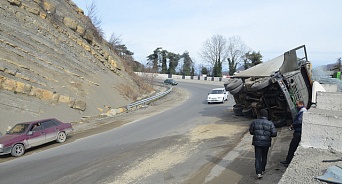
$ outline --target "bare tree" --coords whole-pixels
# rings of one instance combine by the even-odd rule
[[[234,37],[230,37],[228,43],[229,44],[228,49],[228,59],[227,57],[229,70],[229,75],[234,75],[235,71],[236,72],[237,65],[242,62],[246,53],[248,52],[248,48],[239,36],[232,36]]]
[[[117,36],[117,35],[114,34],[116,33],[112,33],[108,42],[109,44],[115,48],[116,46],[121,45],[122,42],[121,35]]]
[[[110,38],[108,42],[113,50],[114,50],[115,53],[120,56],[123,53],[126,46],[122,44],[121,35],[120,36],[116,36],[115,33],[112,33]]]
[[[97,14],[99,13],[96,5],[95,1],[93,0],[91,4],[90,5],[86,4],[87,14],[86,14],[90,19],[92,23],[96,29],[99,35],[102,37],[104,36],[104,32],[102,28],[101,29],[102,22],[102,18]]]
[[[213,76],[222,76],[222,62],[227,59],[228,55],[227,51],[227,42],[225,38],[223,36],[219,35],[214,35],[203,44],[203,46],[202,50],[200,54],[203,59],[204,60],[210,64],[213,69]]]

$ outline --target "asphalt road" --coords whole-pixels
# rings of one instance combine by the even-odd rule
[[[239,183],[255,183],[254,168],[253,152],[251,152],[251,137],[246,134],[250,120],[234,116],[231,110],[234,103],[231,97],[223,104],[207,104],[205,100],[208,93],[212,88],[222,87],[222,83],[190,83],[184,82],[175,87],[189,91],[189,98],[182,104],[150,117],[143,117],[119,127],[92,136],[81,138],[69,143],[39,152],[26,155],[0,164],[0,183],[114,183]]]

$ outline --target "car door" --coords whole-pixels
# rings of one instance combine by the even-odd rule
[[[40,145],[45,143],[46,142],[45,133],[43,126],[37,124],[33,124],[29,131],[27,140],[28,144],[28,147],[32,147]]]
[[[42,126],[43,125],[46,138],[46,140],[44,141],[49,142],[55,140],[56,140],[56,136],[58,131],[59,131],[55,123],[51,120],[47,120],[47,121],[42,122]]]

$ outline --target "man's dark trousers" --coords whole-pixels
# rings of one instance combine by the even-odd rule
[[[301,140],[301,132],[294,132],[293,137],[290,144],[288,152],[286,159],[286,162],[289,163],[291,162],[294,156],[294,154],[297,148],[298,147]]]
[[[265,147],[255,146],[255,162],[256,174],[262,174],[262,171],[265,171],[265,167],[267,163],[267,158],[269,147]]]

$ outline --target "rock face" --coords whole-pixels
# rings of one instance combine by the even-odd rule
[[[64,121],[77,121],[80,117],[96,115],[100,113],[98,109],[107,106],[114,108],[122,107],[133,101],[120,91],[121,85],[130,85],[134,89],[139,87],[126,72],[122,62],[118,56],[111,50],[106,41],[99,37],[89,18],[84,15],[82,10],[69,0],[1,0],[0,5],[0,94],[1,99],[0,106],[0,115],[2,119],[0,123],[0,132],[17,122],[26,121],[54,116]]]

